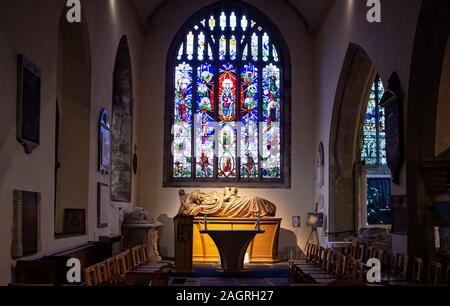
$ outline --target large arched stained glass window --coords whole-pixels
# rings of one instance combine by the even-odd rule
[[[289,130],[289,107],[287,99],[285,59],[279,43],[280,35],[274,34],[275,30],[268,20],[255,10],[242,4],[236,5],[215,5],[199,13],[188,21],[179,34],[172,47],[173,56],[168,57],[168,77],[169,91],[167,95],[167,121],[171,126],[165,125],[170,131],[170,151],[166,150],[166,177],[165,181],[166,185],[188,186],[192,183],[209,182],[215,185],[234,183],[257,187],[264,183],[287,186],[289,175],[286,136]]]
[[[380,77],[377,75],[371,89],[363,124],[363,131],[362,129],[363,138],[361,152],[361,160],[365,162],[366,174],[367,180],[364,187],[367,197],[364,209],[365,213],[363,224],[365,226],[384,226],[392,224],[391,191],[391,176],[389,168],[387,167],[386,146],[385,115],[385,110],[380,104],[385,91]]]

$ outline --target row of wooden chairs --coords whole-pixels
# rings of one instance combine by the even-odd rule
[[[130,249],[129,249],[111,258],[84,269],[85,281],[87,286],[123,285],[134,285],[135,283],[129,280],[134,279],[129,277],[132,274],[152,274],[162,271],[160,270],[168,265],[164,263],[150,263],[150,262],[145,245],[140,245]]]
[[[368,247],[365,255],[358,254],[358,250],[362,250],[362,253],[364,253],[365,246],[354,241],[349,251],[350,256],[364,262],[371,258],[376,258],[380,260],[383,273],[383,279],[388,282],[395,284],[396,282],[403,283],[411,282],[421,284],[428,284],[432,285],[449,284],[450,265],[446,264],[446,270],[444,270],[444,264],[431,260],[426,266],[423,259],[419,257],[411,258],[407,255],[399,253],[395,254],[373,247]]]
[[[328,284],[335,283],[341,280],[349,280],[358,281],[362,280],[364,266],[363,268],[361,262],[341,253],[312,244],[308,244],[306,250],[306,255],[304,260],[290,261],[289,267],[291,283],[316,284]]]
[[[365,282],[367,272],[370,267],[366,266],[367,260],[371,258],[376,258],[380,260],[382,272],[382,281],[391,285],[400,284],[429,284],[436,285],[449,283],[450,265],[447,265],[445,272],[441,263],[433,261],[429,263],[426,270],[423,259],[416,257],[411,261],[407,255],[401,254],[392,255],[392,253],[371,247],[367,248],[365,246],[354,243],[345,254],[328,249],[312,244],[307,245],[304,260],[290,262],[290,277],[292,283],[313,283],[326,284],[335,282],[341,280],[360,282]]]

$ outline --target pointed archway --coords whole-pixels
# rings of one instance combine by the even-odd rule
[[[341,73],[336,93],[333,114],[330,136],[329,153],[330,158],[329,173],[329,233],[336,233],[330,236],[330,240],[336,240],[358,230],[357,206],[358,202],[355,173],[361,145],[360,134],[362,119],[367,107],[367,99],[371,85],[376,75],[374,65],[365,51],[355,44],[351,44],[348,49]]]

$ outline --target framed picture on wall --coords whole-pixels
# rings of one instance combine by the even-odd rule
[[[102,183],[98,183],[97,192],[97,227],[99,228],[103,228],[108,226],[108,219],[109,209],[108,209],[110,201],[110,195],[109,186],[106,184]]]
[[[110,174],[110,164],[111,144],[110,142],[111,136],[110,117],[107,109],[103,109],[101,112],[99,124],[99,171],[103,174]]]
[[[64,233],[67,234],[85,234],[86,232],[86,213],[85,209],[64,209]]]

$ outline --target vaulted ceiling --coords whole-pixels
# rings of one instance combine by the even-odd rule
[[[326,15],[332,5],[337,0],[275,0],[277,1],[284,2],[292,8],[303,22],[310,32],[316,32],[323,22],[326,17]],[[141,20],[145,26],[148,20],[158,9],[171,0],[131,0]]]

